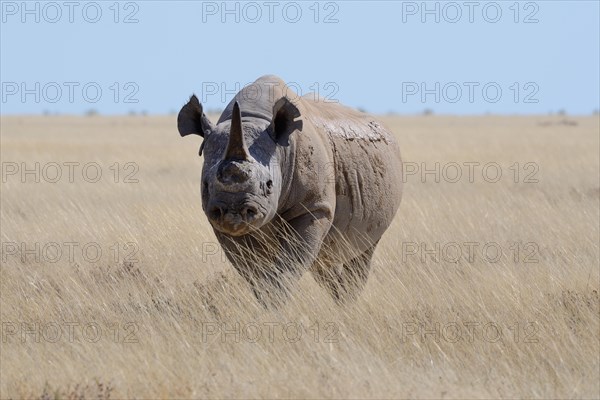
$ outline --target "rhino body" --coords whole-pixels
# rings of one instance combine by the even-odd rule
[[[379,240],[392,221],[400,204],[402,189],[400,152],[396,140],[386,128],[367,114],[309,95],[300,98],[277,77],[265,75],[240,91],[228,105],[215,126],[206,118],[195,95],[179,112],[178,127],[181,135],[199,134],[205,138],[201,149],[204,153],[202,196],[203,208],[227,256],[238,272],[250,282],[258,299],[265,304],[282,298],[297,278],[310,269],[318,282],[339,302],[356,297],[366,282],[374,250]]]

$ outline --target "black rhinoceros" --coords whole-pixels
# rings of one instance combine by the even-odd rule
[[[356,297],[366,282],[374,250],[382,235],[392,221],[400,204],[402,189],[400,152],[395,137],[370,115],[309,95],[300,98],[276,76],[263,76],[239,92],[224,110],[216,125],[212,124],[203,112],[202,106],[194,94],[178,115],[178,129],[181,136],[196,134],[204,138],[200,151],[204,153],[202,176],[202,206],[226,255],[238,272],[250,282],[255,294],[264,305],[281,300],[297,278],[310,268],[318,283],[327,288],[337,302]]]

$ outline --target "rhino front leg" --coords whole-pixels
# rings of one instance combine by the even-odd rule
[[[321,247],[322,240],[330,229],[332,221],[332,214],[328,207],[315,211],[306,213],[286,222],[282,219],[275,221],[266,229],[250,234],[239,237],[231,237],[214,231],[224,249],[227,257],[240,275],[249,283],[256,298],[266,308],[278,306],[286,301],[290,294],[291,290],[302,275],[313,264]]]
[[[272,270],[259,284],[259,288],[255,288],[255,294],[261,303],[266,306],[274,305],[276,306],[286,301],[300,278],[311,266],[319,253],[323,239],[331,227],[331,212],[327,210],[320,210],[299,216],[288,222],[280,232],[279,243],[280,254],[278,254]]]
[[[250,280],[256,297],[265,307],[277,306],[285,302],[290,295],[292,289],[303,274],[314,262],[320,250],[323,239],[331,227],[331,213],[327,210],[319,210],[298,217],[286,223],[279,230],[278,238],[279,244],[278,254],[274,255],[274,262],[266,268],[260,268]]]
[[[373,254],[377,243],[376,243],[360,255],[346,263],[334,263],[327,265],[317,263],[312,270],[313,275],[318,283],[328,291],[338,305],[357,298],[364,287],[368,278]]]

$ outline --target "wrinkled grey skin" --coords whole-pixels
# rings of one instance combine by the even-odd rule
[[[263,76],[239,92],[226,108],[215,126],[207,119],[194,95],[178,114],[178,128],[181,135],[196,134],[203,136],[202,205],[219,241],[236,270],[250,282],[258,299],[265,305],[280,301],[291,286],[309,268],[318,282],[339,302],[356,297],[366,282],[374,249],[382,235],[392,221],[400,204],[402,189],[400,152],[393,135],[369,115],[307,95],[299,98],[278,76]]]

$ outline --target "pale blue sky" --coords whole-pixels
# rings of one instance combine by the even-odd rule
[[[1,52],[1,114],[53,112],[79,114],[93,108],[103,114],[126,114],[132,111],[164,114],[178,110],[193,91],[203,99],[207,109],[223,108],[233,95],[237,84],[243,85],[266,73],[276,74],[305,93],[319,87],[320,95],[373,112],[419,113],[428,108],[436,113],[467,114],[495,113],[542,114],[563,109],[572,114],[590,114],[599,107],[600,10],[598,1],[474,2],[426,2],[431,14],[422,14],[424,2],[386,1],[290,2],[284,1],[228,2],[225,7],[234,13],[222,15],[224,2],[160,1],[119,2],[117,17],[115,2],[75,2],[67,7],[62,0],[55,3],[27,2],[30,13],[23,13],[22,1],[2,1]],[[123,23],[128,14],[133,23]],[[102,13],[97,19],[97,3]],[[429,90],[423,100],[422,89]]]

